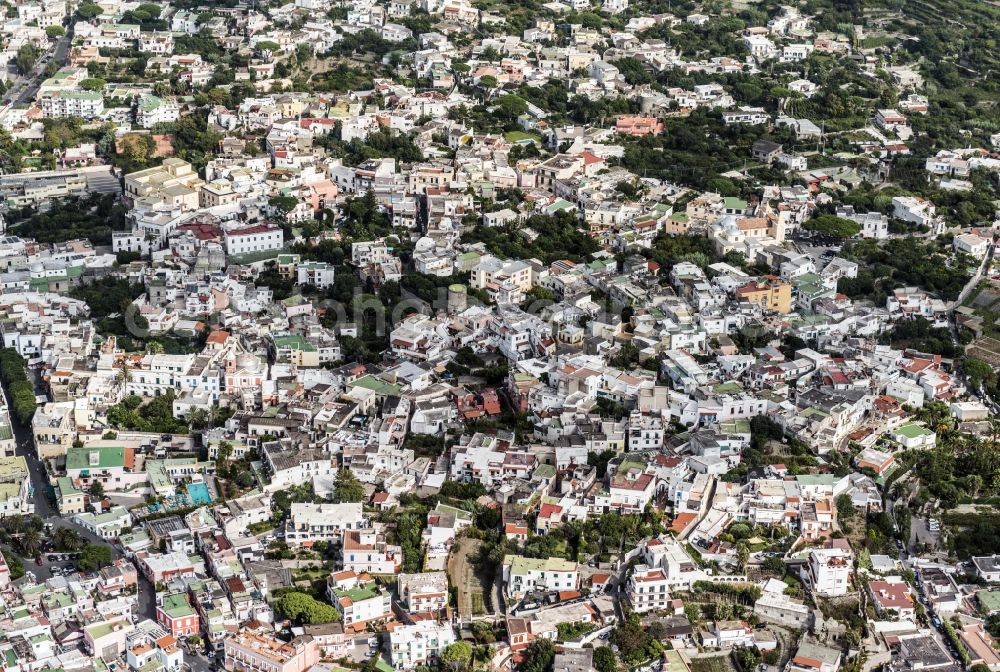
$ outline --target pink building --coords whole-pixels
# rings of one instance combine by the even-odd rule
[[[247,672],[303,672],[319,662],[320,649],[316,640],[308,635],[296,637],[290,642],[286,643],[272,637],[251,632],[243,632],[232,635],[224,641],[225,660],[224,667],[230,672],[237,669]]]
[[[619,133],[635,136],[655,135],[663,132],[664,126],[659,120],[654,117],[638,116],[629,115],[618,118],[616,124],[616,131]]]

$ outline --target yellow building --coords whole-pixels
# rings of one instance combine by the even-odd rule
[[[65,515],[70,515],[82,512],[86,510],[86,497],[85,493],[78,489],[69,477],[58,478],[56,492],[60,514]]]
[[[124,196],[137,203],[141,202],[149,206],[158,205],[180,208],[184,210],[192,210],[199,207],[199,195],[204,182],[193,169],[190,163],[176,158],[168,158],[159,166],[131,173],[125,176],[124,185]]]
[[[754,280],[736,289],[736,299],[745,300],[760,306],[763,310],[785,314],[791,311],[792,300],[790,284],[774,276],[766,276],[759,280]]]
[[[319,367],[321,363],[318,349],[301,335],[297,334],[278,336],[273,339],[275,347],[277,361],[290,363],[300,367]]]

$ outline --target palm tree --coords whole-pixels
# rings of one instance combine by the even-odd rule
[[[739,541],[736,546],[737,563],[741,571],[744,570],[749,559],[750,553],[748,546],[744,541]]]
[[[146,350],[148,354],[161,354],[163,351],[163,346],[160,342],[156,341],[149,341],[146,346]]]
[[[34,529],[29,529],[20,536],[18,541],[18,545],[24,555],[29,556],[35,556],[41,548],[43,542],[43,538],[40,532]]]
[[[118,382],[122,383],[126,383],[131,382],[132,378],[131,371],[129,365],[123,361],[121,369],[116,378]]]
[[[77,531],[70,528],[60,528],[56,530],[53,540],[54,547],[60,550],[72,552],[78,550],[84,546],[84,540]]]
[[[189,411],[186,419],[191,428],[195,430],[202,430],[209,426],[209,413],[204,409],[197,408]]]
[[[17,535],[23,531],[25,524],[24,518],[20,515],[16,514],[5,519],[4,525],[8,532],[13,535]]]
[[[965,478],[966,486],[972,497],[977,497],[983,486],[983,478],[976,474],[970,474]]]

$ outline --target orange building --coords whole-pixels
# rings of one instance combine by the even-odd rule
[[[785,314],[791,311],[792,301],[790,284],[775,276],[766,276],[759,280],[754,280],[736,289],[736,296],[738,300],[744,300],[758,305],[766,311],[776,312],[781,314]]]

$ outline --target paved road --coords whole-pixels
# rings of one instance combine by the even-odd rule
[[[34,491],[35,513],[55,528],[69,528],[78,532],[88,543],[108,545],[112,551],[112,558],[117,559],[123,557],[121,549],[73,522],[60,516],[56,504],[50,497],[48,478],[44,463],[38,459],[34,446],[31,429],[22,424],[15,415],[11,414],[10,421],[16,444],[16,454],[24,457],[28,465]],[[139,618],[156,619],[156,606],[155,587],[139,572],[138,605],[136,611]],[[67,566],[73,563],[45,563],[39,566],[30,559],[25,559],[25,567],[34,573],[38,581],[44,581],[52,576],[51,569],[57,565]],[[35,376],[36,393],[40,392],[38,379],[33,371],[29,371],[29,376]],[[207,669],[194,672],[206,672]]]
[[[56,505],[49,496],[49,486],[47,473],[44,464],[37,458],[31,428],[22,424],[16,415],[11,412],[10,417],[12,430],[16,443],[16,454],[25,458],[28,466],[34,491],[34,499],[35,513],[43,518],[48,519],[59,516]],[[28,371],[29,376],[35,376],[36,394],[39,393],[37,376],[34,372]],[[7,400],[11,398],[9,391],[5,390]]]
[[[960,307],[974,288],[978,285],[983,278],[989,277],[997,246],[995,242],[991,242],[986,257],[976,273],[965,286],[957,299],[949,306],[948,318],[949,330],[953,344],[958,347],[963,347],[960,342],[955,314],[956,308]],[[959,373],[965,386],[995,415],[1000,416],[1000,405],[984,393],[983,389],[973,387],[969,382],[963,371]]]
[[[28,78],[19,77],[14,81],[14,85],[2,99],[13,108],[33,99],[39,88],[44,78],[46,63],[39,62]],[[54,49],[51,53],[51,59],[60,67],[65,65],[73,37],[71,25],[65,35],[57,40]]]

